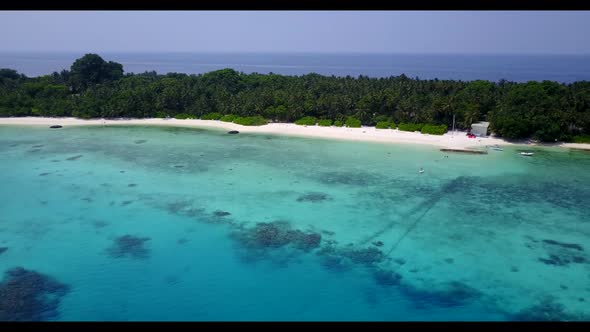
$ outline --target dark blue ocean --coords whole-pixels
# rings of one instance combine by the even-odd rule
[[[590,79],[590,55],[481,55],[387,54],[219,54],[162,53],[100,53],[105,59],[122,63],[126,72],[140,73],[153,70],[163,74],[171,72],[197,74],[225,68],[230,68],[247,73],[274,73],[286,75],[301,75],[309,73],[317,73],[323,75],[385,77],[403,74],[413,78],[418,77],[422,79],[488,80],[493,81],[504,79],[517,82],[550,80],[566,83]],[[83,55],[82,53],[0,53],[0,68],[11,68],[30,76],[43,75],[69,68],[73,61]]]

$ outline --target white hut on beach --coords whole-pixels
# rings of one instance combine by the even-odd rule
[[[476,136],[479,137],[487,137],[487,133],[489,125],[489,122],[480,122],[476,123],[471,124],[471,133]]]

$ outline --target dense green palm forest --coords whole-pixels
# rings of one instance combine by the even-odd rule
[[[305,118],[302,123],[318,122],[322,125],[377,125],[381,128],[397,127],[414,129],[451,127],[454,115],[456,129],[468,129],[473,122],[489,120],[491,131],[497,135],[510,139],[532,138],[544,141],[584,141],[590,133],[590,82],[584,81],[565,85],[550,81],[521,83],[507,82],[436,80],[411,79],[404,75],[385,78],[322,76],[314,73],[301,76],[285,76],[273,74],[245,74],[227,69],[196,75],[173,73],[162,75],[152,72],[125,75],[121,64],[104,60],[96,54],[88,54],[74,62],[70,69],[39,77],[27,77],[11,69],[0,69],[0,116],[72,116],[82,118],[140,118],[163,117],[219,119],[253,125],[262,124],[266,121],[291,122]]]

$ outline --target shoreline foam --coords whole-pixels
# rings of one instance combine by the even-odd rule
[[[513,143],[499,138],[490,137],[470,139],[461,131],[447,133],[443,135],[430,135],[417,132],[406,132],[395,129],[377,129],[373,127],[349,128],[343,127],[302,126],[291,123],[271,123],[261,126],[244,126],[232,123],[215,120],[201,120],[189,119],[185,120],[152,118],[146,119],[99,119],[85,120],[71,117],[63,118],[35,117],[14,117],[10,118],[0,118],[0,125],[37,125],[88,126],[111,125],[148,125],[205,128],[212,128],[228,130],[236,130],[242,133],[276,134],[281,135],[358,141],[386,143],[419,144],[435,146],[443,148],[459,150],[468,150],[482,148],[491,145],[540,146],[553,146],[586,150],[590,150],[590,144],[569,143],[547,144],[536,144],[524,142]]]

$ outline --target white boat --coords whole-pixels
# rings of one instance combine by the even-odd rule
[[[531,152],[520,152],[520,155],[525,156],[533,156],[533,153]]]

